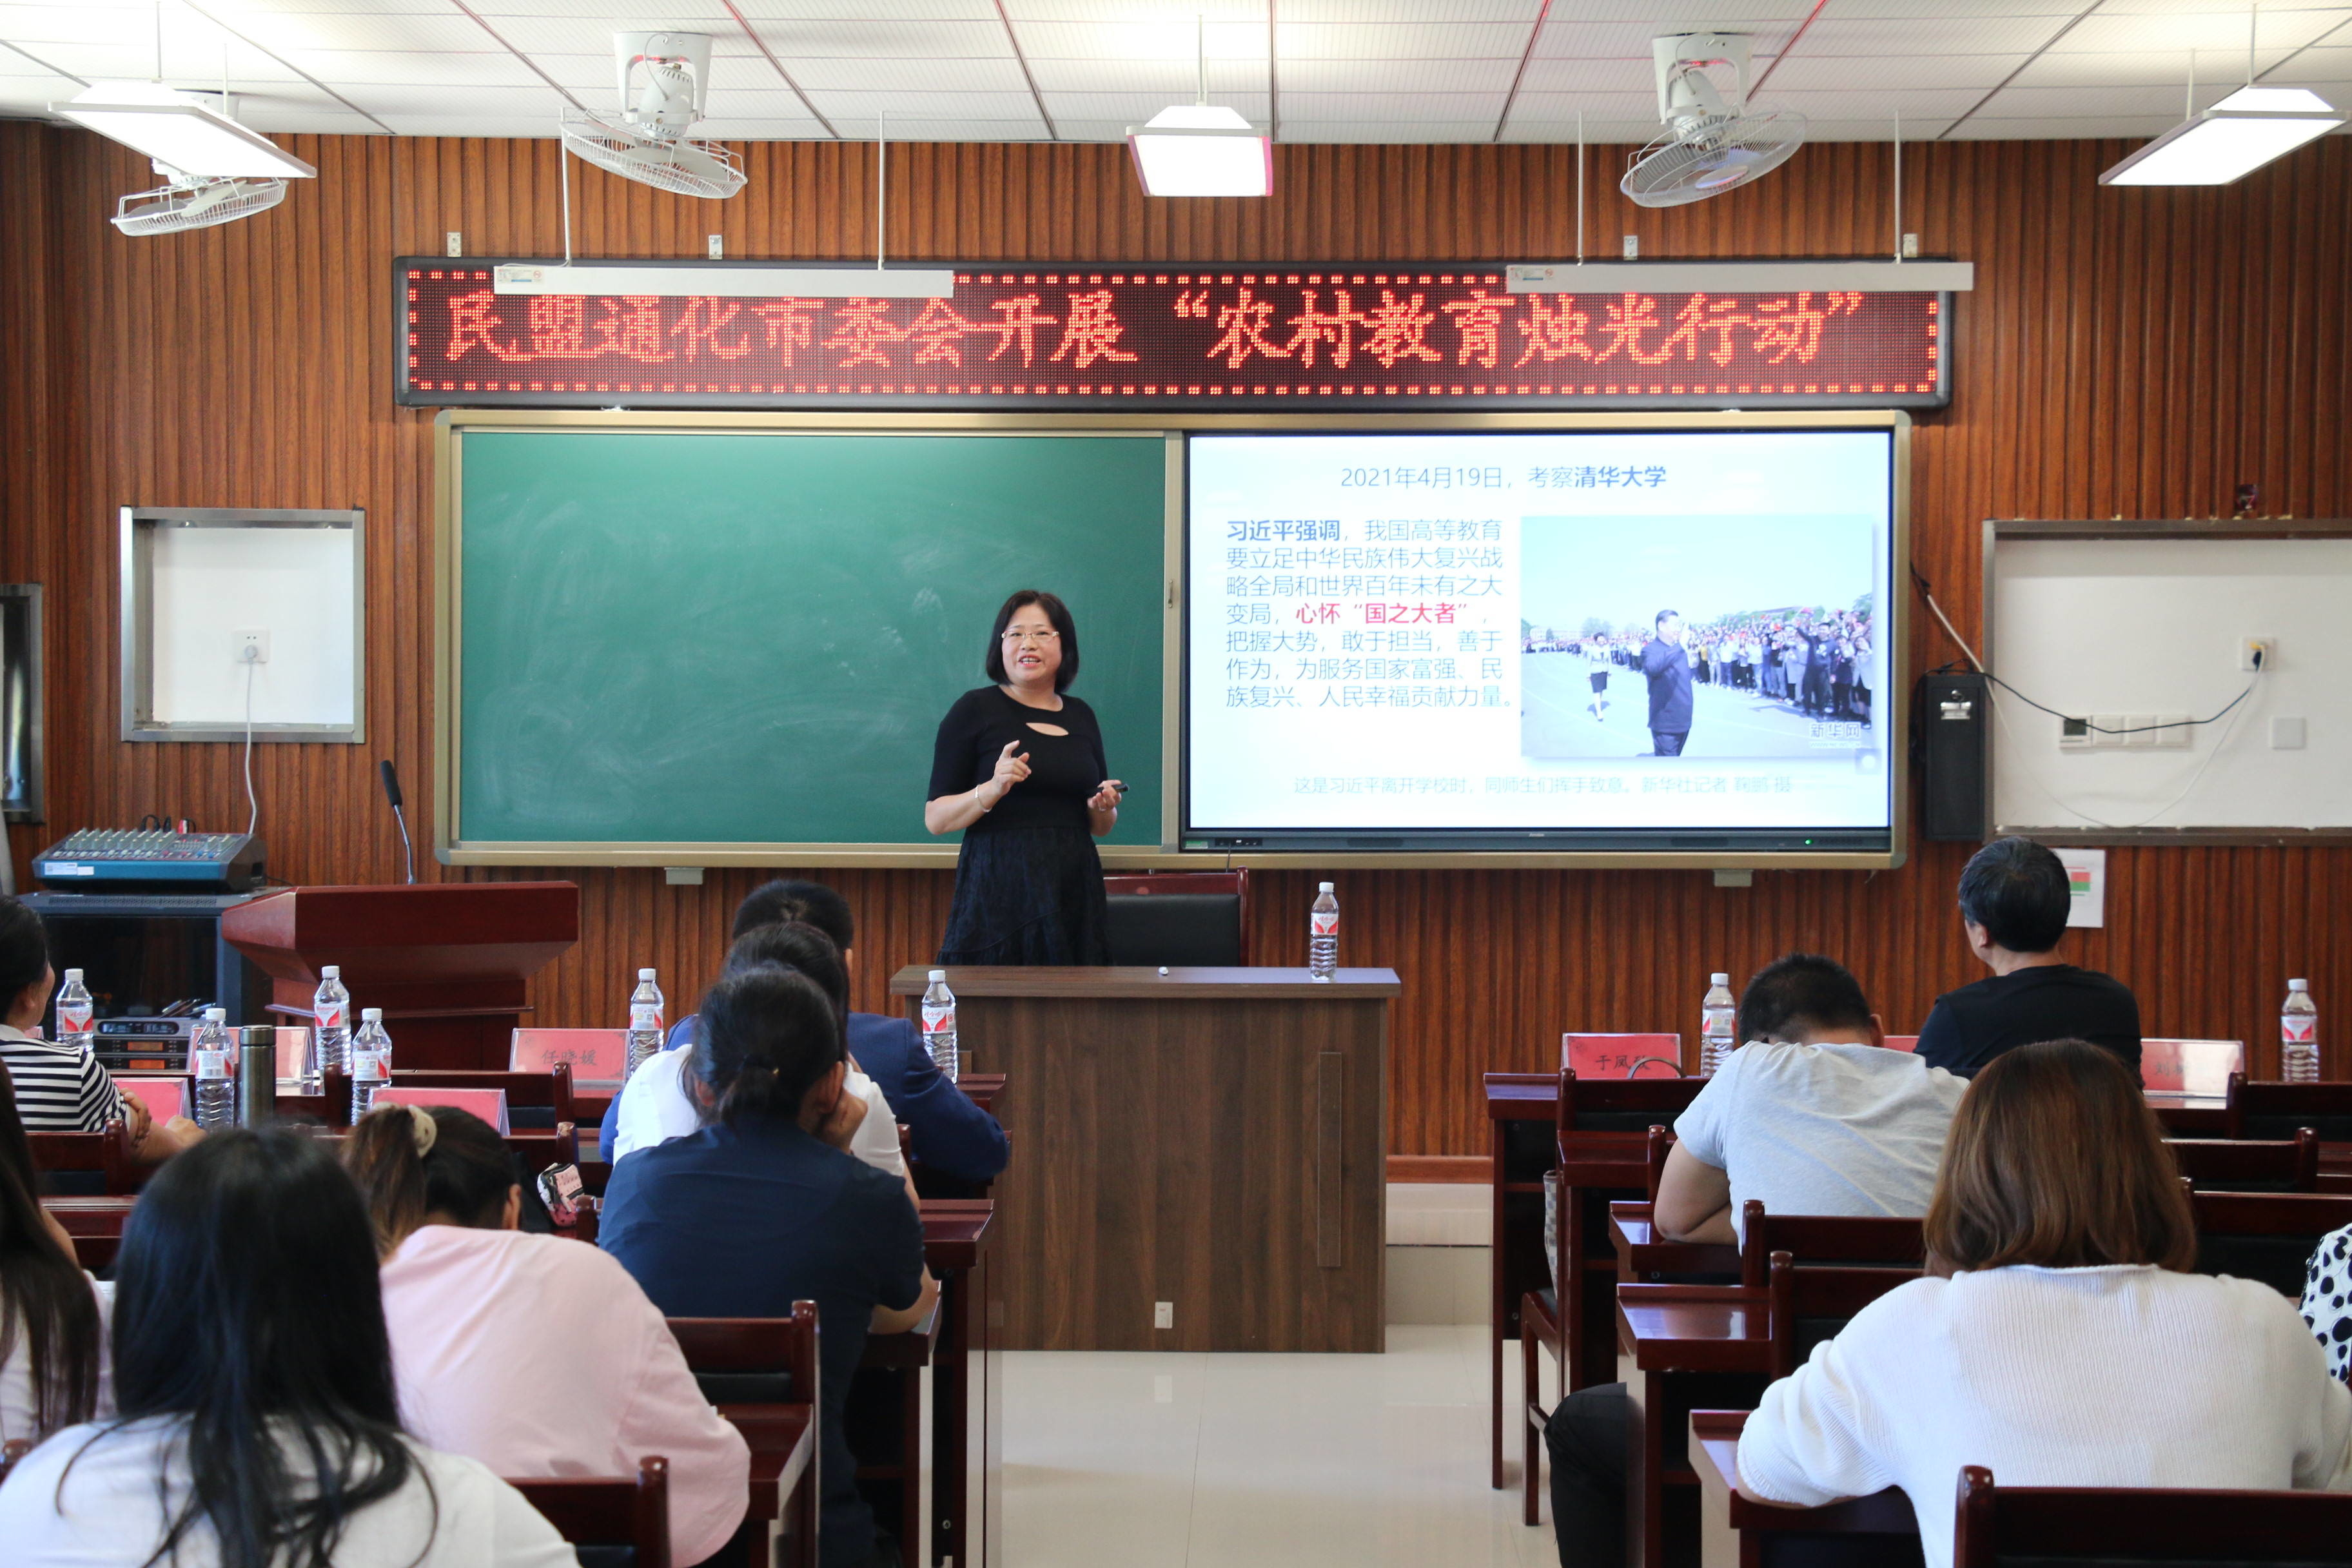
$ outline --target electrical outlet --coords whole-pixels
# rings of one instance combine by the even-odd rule
[[[1622,237],[1622,258],[1628,260],[1638,259],[1640,253],[1640,240],[1637,235],[1627,234]]]
[[[707,256],[709,260],[724,260],[724,244],[723,236],[716,234],[707,236]]]
[[[2123,727],[2127,732],[2124,737],[2126,745],[2137,749],[2153,749],[2162,744],[2162,731],[2156,727],[2161,722],[2159,716],[2152,713],[2126,714]]]
[[[2158,713],[2155,717],[2156,722],[2162,727],[2156,731],[2153,743],[2163,749],[2190,749],[2194,732],[2190,726],[2192,716],[2184,712]]]
[[[2095,743],[2087,718],[2062,718],[2059,742],[2062,749],[2074,750],[2088,749]]]
[[[2263,637],[2242,637],[2238,642],[2238,668],[2242,672],[2252,672],[2271,667],[2274,662],[2276,652],[2275,639]]]
[[[461,231],[445,231],[445,256],[452,258],[463,257],[463,237]]]
[[[2127,746],[2129,737],[2120,732],[2127,727],[2126,716],[2118,713],[2095,713],[2089,716],[2093,730],[2093,746],[2101,749],[2119,749]]]
[[[270,655],[270,634],[265,629],[242,629],[232,633],[232,651],[234,662],[240,664],[263,664],[268,662]]]
[[[1155,1330],[1169,1330],[1173,1328],[1173,1303],[1170,1301],[1155,1301],[1153,1310],[1153,1326]]]
[[[1906,232],[1901,237],[1901,255],[1907,259],[1915,259],[1921,254],[1918,234]]]

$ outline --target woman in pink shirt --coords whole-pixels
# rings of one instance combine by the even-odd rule
[[[746,1512],[750,1458],[745,1438],[704,1399],[662,1316],[621,1264],[591,1245],[518,1231],[521,1193],[504,1142],[481,1120],[457,1109],[392,1106],[372,1112],[355,1127],[346,1161],[367,1199],[380,1241],[383,1303],[404,1420],[426,1447],[478,1459],[504,1479],[634,1475],[642,1457],[667,1458],[673,1561],[681,1567],[703,1562],[727,1543]]]

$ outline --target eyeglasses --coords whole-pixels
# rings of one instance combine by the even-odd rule
[[[1009,630],[1003,635],[1003,641],[1007,644],[1032,642],[1042,645],[1058,642],[1058,632],[1050,629],[1027,631]]]

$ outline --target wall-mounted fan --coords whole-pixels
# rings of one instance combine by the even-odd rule
[[[638,31],[614,34],[621,113],[617,118],[591,111],[565,116],[561,123],[563,144],[583,159],[618,175],[675,194],[709,198],[731,197],[747,181],[736,154],[718,142],[688,137],[686,132],[703,117],[711,47],[709,36],[694,33]]]
[[[1635,204],[1651,207],[1675,206],[1704,199],[1753,180],[1786,161],[1803,142],[1807,122],[1801,113],[1769,109],[1751,110],[1748,102],[1751,38],[1739,35],[1705,33],[1656,37],[1653,42],[1660,114],[1667,132],[1633,157],[1620,188]],[[1706,74],[1708,68],[1732,69],[1735,83],[1728,97]]]

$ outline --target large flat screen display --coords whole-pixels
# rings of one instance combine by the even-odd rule
[[[1885,853],[1893,824],[1890,586],[1896,544],[1895,431],[1871,428],[1580,430],[1573,433],[1196,435],[1188,443],[1182,844],[1193,849]]]

